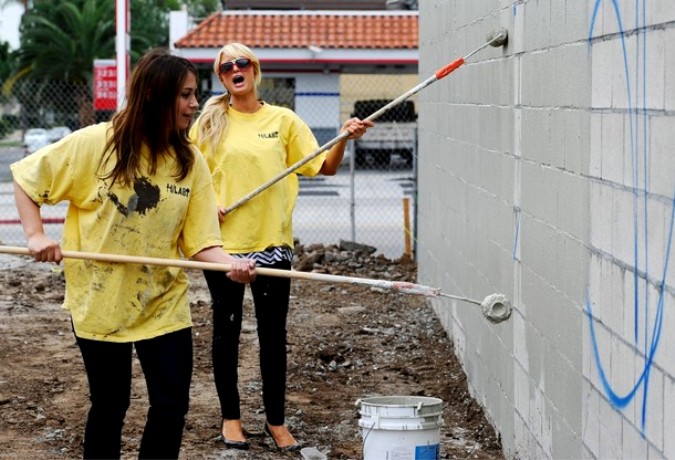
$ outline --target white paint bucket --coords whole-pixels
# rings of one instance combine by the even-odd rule
[[[360,406],[360,414],[359,425],[362,429],[363,447],[363,460],[440,460],[440,436],[439,429],[443,425],[442,416],[442,400],[437,398],[410,396],[387,396],[366,398],[356,401]]]

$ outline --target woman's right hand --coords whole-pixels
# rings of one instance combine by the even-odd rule
[[[225,219],[226,213],[227,215],[226,208],[222,207],[219,207],[218,210],[218,219],[220,223],[223,223]]]
[[[43,234],[39,233],[29,237],[27,246],[29,251],[36,261],[43,262],[49,262],[60,263],[63,258],[59,242],[56,241]]]
[[[233,281],[246,284],[255,280],[256,276],[255,268],[256,264],[254,260],[250,259],[235,259],[231,264],[231,270],[225,275]]]

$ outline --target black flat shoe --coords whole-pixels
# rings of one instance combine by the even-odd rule
[[[264,431],[272,440],[277,450],[284,452],[293,452],[297,451],[301,449],[301,444],[297,442],[293,444],[287,446],[281,447],[277,444],[276,440],[272,434],[267,423],[265,421],[264,426]]]
[[[250,446],[249,442],[245,440],[242,441],[238,440],[231,440],[225,437],[224,432],[224,426],[226,422],[223,419],[223,424],[221,427],[221,432],[220,437],[227,448],[230,448],[240,450],[249,450]]]
[[[227,439],[221,436],[223,442],[227,448],[235,449],[240,450],[249,450],[250,446],[249,442],[247,441],[236,441]]]

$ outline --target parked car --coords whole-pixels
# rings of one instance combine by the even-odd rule
[[[25,151],[25,155],[30,154],[47,145],[51,143],[50,137],[47,130],[43,128],[31,128],[26,130],[24,134],[23,144]]]
[[[355,155],[356,164],[363,166],[376,166],[389,165],[393,155],[399,156],[407,165],[411,165],[416,145],[417,116],[413,101],[405,101],[391,108],[375,120],[375,126],[369,129],[364,136],[354,141]],[[356,101],[352,115],[363,120],[392,101],[390,100],[375,99]]]
[[[51,142],[55,142],[61,139],[72,132],[70,128],[66,126],[58,126],[52,128],[48,130],[48,136]]]

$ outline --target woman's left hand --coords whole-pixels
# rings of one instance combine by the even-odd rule
[[[230,263],[231,269],[226,275],[233,281],[243,283],[249,283],[255,280],[256,276],[255,265],[255,261],[251,259],[237,259]]]
[[[374,125],[373,121],[367,120],[361,120],[355,117],[348,120],[344,123],[341,132],[349,132],[348,139],[356,139],[361,137],[364,135],[368,128],[373,127]]]

